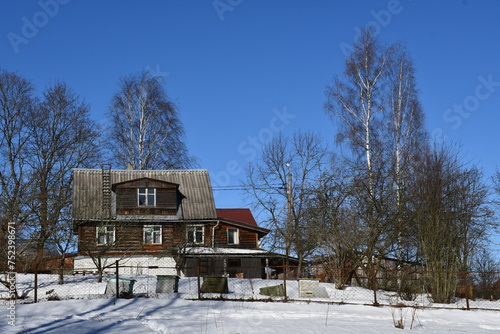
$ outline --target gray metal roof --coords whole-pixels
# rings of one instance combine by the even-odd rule
[[[111,185],[122,182],[143,178],[149,178],[179,184],[179,191],[183,196],[182,203],[183,219],[215,219],[217,216],[208,170],[204,169],[182,170],[115,170],[110,170],[111,181]],[[99,169],[73,169],[73,220],[94,220],[104,216],[102,210],[103,195],[102,176],[103,170]]]

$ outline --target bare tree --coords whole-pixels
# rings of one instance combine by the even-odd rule
[[[49,238],[61,228],[61,223],[70,224],[71,220],[70,215],[72,180],[72,168],[95,167],[100,156],[98,141],[99,136],[98,127],[89,117],[89,107],[69,88],[63,83],[55,83],[44,92],[42,101],[27,115],[30,135],[25,148],[27,153],[25,162],[30,168],[30,185],[31,195],[29,204],[31,215],[31,235],[36,245],[36,256],[39,261],[43,256],[45,247]]]
[[[318,244],[317,252],[328,278],[333,280],[337,289],[343,289],[354,275],[356,269],[362,262],[362,241],[360,237],[360,224],[355,223],[356,218],[350,206],[351,186],[350,174],[344,163],[333,158],[329,169],[323,172],[320,180],[312,190],[310,205],[307,216],[311,224],[315,226],[314,234]]]
[[[333,85],[327,87],[326,93],[328,100],[325,106],[327,111],[337,120],[338,129],[337,140],[340,143],[346,142],[352,150],[356,160],[362,157],[369,180],[370,191],[373,192],[374,163],[379,160],[382,149],[380,144],[382,132],[381,126],[384,108],[384,97],[383,90],[385,82],[385,76],[390,54],[388,49],[383,47],[374,37],[374,33],[366,29],[355,44],[353,53],[346,58],[346,67],[343,79],[335,78]]]
[[[16,222],[16,248],[18,255],[18,261],[27,260],[32,267],[41,260],[47,247],[57,241],[62,248],[58,248],[64,261],[65,253],[71,246],[72,238],[70,209],[71,203],[71,169],[75,167],[90,167],[99,155],[98,148],[95,141],[98,136],[96,125],[90,121],[88,108],[65,84],[57,83],[48,88],[40,99],[36,98],[34,89],[31,83],[14,73],[3,71],[0,75],[0,120],[1,127],[0,174],[1,188],[0,203],[2,215],[1,223]],[[66,242],[58,237],[66,233]]]
[[[499,200],[500,192],[500,170],[497,169],[492,178],[493,183],[493,187],[492,189],[496,197],[493,201],[496,206],[500,206],[500,198]]]
[[[116,250],[117,246],[123,243],[126,238],[123,233],[120,233],[120,226],[116,226],[112,224],[105,223],[95,227],[97,229],[104,229],[109,226],[114,228],[112,234],[110,234],[106,231],[103,232],[101,238],[103,238],[99,244],[96,238],[96,234],[94,230],[90,229],[90,233],[80,230],[78,243],[79,253],[84,254],[90,258],[96,269],[98,277],[98,282],[102,282],[104,271],[115,266],[116,262],[126,259],[133,255],[135,248],[131,246],[121,249],[119,253]],[[110,256],[112,254],[116,254],[116,259],[113,260]]]
[[[184,141],[184,130],[175,105],[168,97],[162,84],[160,77],[152,76],[148,71],[120,79],[119,91],[113,97],[110,110],[109,138],[110,150],[114,162],[126,168],[131,166],[135,169],[158,169],[185,168],[193,165],[194,159],[188,155],[188,151]]]
[[[267,145],[263,149],[261,160],[250,165],[247,171],[247,180],[243,183],[248,189],[255,206],[262,208],[268,226],[271,230],[271,247],[297,256],[299,261],[299,274],[303,260],[312,254],[317,245],[313,234],[314,227],[310,223],[306,215],[309,208],[309,192],[318,180],[327,156],[327,152],[319,137],[311,133],[297,133],[291,138],[281,135],[275,138]]]
[[[462,163],[457,154],[448,148],[435,148],[424,157],[417,171],[418,175],[417,181],[414,185],[414,194],[413,209],[415,213],[415,223],[418,229],[419,248],[424,260],[434,302],[448,303],[452,301],[459,279],[467,285],[467,278],[458,276],[459,271],[465,272],[470,269],[471,254],[485,238],[490,227],[489,219],[491,215],[487,200],[487,189],[481,179],[481,174],[475,166],[470,167]]]
[[[449,301],[454,291],[457,270],[464,271],[469,268],[474,249],[484,242],[491,227],[491,211],[487,204],[487,189],[481,180],[482,176],[478,169],[461,163],[456,154],[448,150],[429,150],[427,142],[427,135],[423,126],[423,114],[418,99],[412,61],[402,43],[384,46],[374,38],[374,31],[364,30],[355,44],[352,52],[347,56],[344,77],[336,78],[326,92],[328,100],[326,108],[338,125],[337,141],[351,149],[344,156],[349,169],[349,190],[345,198],[340,196],[345,204],[340,210],[333,211],[330,219],[334,221],[343,213],[342,219],[352,222],[353,229],[357,231],[357,252],[363,256],[371,283],[375,284],[380,258],[395,251],[400,262],[404,259],[403,251],[415,254],[420,253],[431,271],[431,279],[436,300]],[[337,239],[342,237],[337,233],[333,233]]]
[[[29,243],[20,241],[25,240],[25,223],[29,213],[27,202],[29,192],[28,167],[25,163],[26,155],[25,147],[30,136],[30,130],[27,125],[28,116],[32,110],[35,102],[34,97],[34,87],[29,81],[12,72],[2,71],[0,75],[0,188],[0,221],[1,225],[0,240],[6,241],[8,222],[15,222],[15,228],[17,240],[16,249],[19,256]],[[2,242],[2,259],[6,259],[6,251],[5,246],[8,242]],[[7,264],[7,261],[2,261],[2,266]]]
[[[55,225],[47,240],[47,243],[53,245],[57,251],[59,258],[57,267],[59,278],[59,284],[64,284],[64,275],[66,267],[66,259],[69,254],[76,251],[77,242],[77,238],[74,232],[72,221],[68,218],[72,217],[70,212],[61,212],[61,218]],[[67,206],[62,211],[71,211],[71,207]]]
[[[352,53],[347,56],[345,72],[342,79],[336,78],[331,86],[327,87],[326,93],[328,100],[325,106],[327,110],[337,122],[338,128],[337,143],[346,143],[351,150],[351,155],[346,159],[351,167],[352,193],[351,204],[353,209],[359,216],[354,220],[362,226],[364,242],[363,252],[368,262],[367,270],[374,285],[379,260],[394,242],[394,218],[389,206],[392,190],[390,184],[390,168],[384,143],[385,127],[386,122],[384,112],[387,108],[388,93],[388,68],[391,64],[391,54],[393,47],[386,47],[376,40],[372,30],[364,30],[354,45]]]
[[[397,233],[396,256],[398,260],[397,268],[402,269],[403,260],[410,261],[415,260],[416,252],[415,232],[411,223],[411,214],[408,203],[411,198],[411,183],[415,173],[416,164],[427,148],[427,136],[424,127],[424,116],[418,98],[415,80],[413,61],[402,43],[397,43],[391,49],[389,65],[387,67],[388,95],[388,113],[386,149],[391,162],[390,173],[394,188],[394,200],[395,232]],[[405,285],[402,278],[402,273],[399,269],[397,283],[398,291],[402,296]]]
[[[477,252],[474,258],[474,264],[473,269],[475,272],[475,276],[477,290],[474,295],[485,299],[492,298],[495,291],[494,285],[500,278],[500,262],[492,257],[491,250],[483,246],[479,252]]]
[[[185,270],[185,267],[187,263],[187,248],[189,244],[186,239],[182,241],[173,245],[172,249],[166,252],[166,254],[174,257],[175,265],[177,276],[181,276],[182,275],[182,271]]]

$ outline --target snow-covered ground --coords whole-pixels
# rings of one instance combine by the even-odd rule
[[[473,310],[465,311],[458,309],[464,306],[462,301],[448,305],[440,305],[449,309],[432,309],[402,308],[391,306],[377,307],[362,305],[342,305],[325,303],[329,301],[368,304],[373,302],[371,291],[362,288],[350,287],[343,290],[335,290],[331,284],[320,284],[328,298],[301,299],[298,294],[298,282],[287,281],[287,290],[290,296],[297,300],[285,303],[281,302],[281,297],[273,297],[271,302],[257,301],[270,298],[259,293],[261,287],[283,283],[275,280],[229,279],[229,294],[223,296],[232,300],[186,300],[197,297],[197,278],[186,278],[179,280],[179,294],[155,294],[156,277],[146,276],[135,276],[134,294],[144,297],[129,299],[114,299],[111,295],[105,296],[106,281],[97,284],[95,276],[67,276],[65,285],[57,285],[57,276],[39,275],[38,299],[43,301],[36,304],[17,304],[15,311],[15,327],[9,325],[11,311],[7,300],[3,300],[0,306],[0,333],[164,333],[276,333],[400,333],[394,324],[400,322],[406,329],[426,333],[500,333],[500,311]],[[17,283],[19,294],[27,296],[26,303],[33,299],[33,275],[19,274]],[[381,303],[394,305],[398,302],[391,293],[380,291],[377,296]],[[428,306],[430,302],[426,296],[418,297],[413,305]],[[0,296],[5,298],[6,290],[0,288]]]
[[[356,305],[334,305],[298,302],[285,303],[277,302],[221,301],[208,300],[204,301],[190,301],[177,298],[167,299],[138,298],[134,299],[77,300],[53,301],[36,304],[19,304],[16,310],[16,328],[7,324],[7,311],[4,306],[0,312],[0,333],[118,333],[122,334],[153,333],[238,333],[242,334],[259,333],[287,334],[294,333],[364,333],[401,333],[393,324],[393,313],[396,320],[402,319],[406,329],[422,333],[489,333],[500,333],[500,313],[495,311],[467,311],[447,309],[432,309],[418,310],[413,314],[411,309],[401,309]]]
[[[76,299],[94,299],[113,298],[113,294],[105,294],[108,279],[113,279],[115,275],[105,275],[102,282],[98,283],[95,275],[79,276],[65,275],[65,284],[58,285],[58,275],[38,275],[38,301]],[[154,298],[170,298],[175,297],[185,299],[198,299],[198,283],[196,277],[187,277],[181,278],[178,284],[178,294],[156,294],[157,277],[148,275],[121,275],[121,279],[134,280],[133,292],[135,296]],[[373,291],[359,287],[347,287],[342,290],[335,289],[334,284],[328,283],[319,283],[315,298],[310,301],[337,303],[356,304],[374,304]],[[283,297],[271,297],[260,294],[260,288],[283,284],[282,280],[242,279],[228,278],[229,294],[224,294],[223,299],[236,300],[268,300],[281,301]],[[414,301],[401,301],[394,292],[378,290],[377,295],[377,302],[383,305],[405,304],[409,306],[462,309],[467,307],[465,299],[457,299],[451,304],[434,304],[429,295],[425,294],[418,295]],[[32,303],[34,299],[34,274],[17,274],[17,287],[19,294],[25,298],[21,303]],[[500,300],[491,301],[478,299],[469,301],[470,308],[491,309],[500,310]],[[311,298],[301,298],[297,281],[289,280],[286,284],[288,298],[294,300],[307,301]],[[4,286],[0,285],[0,305],[6,302],[1,299],[7,299],[9,295],[7,290]],[[220,298],[220,294],[202,294],[206,298]]]

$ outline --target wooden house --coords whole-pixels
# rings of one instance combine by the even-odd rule
[[[127,274],[196,275],[220,275],[244,277],[262,277],[267,263],[283,256],[260,249],[260,241],[270,230],[258,226],[249,209],[216,209],[209,176],[208,170],[118,170],[104,168],[100,169],[75,169],[73,173],[74,182],[73,197],[73,217],[74,229],[78,236],[78,255],[74,261],[75,271],[92,271],[98,261],[103,267],[119,261],[120,271]]]

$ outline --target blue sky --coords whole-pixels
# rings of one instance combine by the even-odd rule
[[[335,127],[323,109],[325,87],[335,75],[342,73],[344,65],[343,47],[352,43],[360,28],[373,26],[382,42],[405,41],[415,61],[418,86],[426,117],[427,128],[433,136],[461,144],[466,160],[478,164],[489,177],[499,164],[497,144],[500,139],[500,2],[493,0],[459,0],[437,1],[412,0],[352,1],[269,1],[257,0],[141,1],[50,0],[32,1],[3,0],[0,15],[0,67],[14,71],[34,82],[40,92],[52,81],[63,80],[91,105],[93,118],[102,123],[120,77],[147,69],[164,78],[169,96],[177,103],[186,132],[187,144],[191,153],[199,158],[201,168],[209,168],[214,186],[238,185],[244,174],[243,169],[259,152],[259,147],[279,132],[290,134],[299,129],[316,131],[334,146]],[[217,207],[247,207],[238,191],[221,191],[216,194]]]

